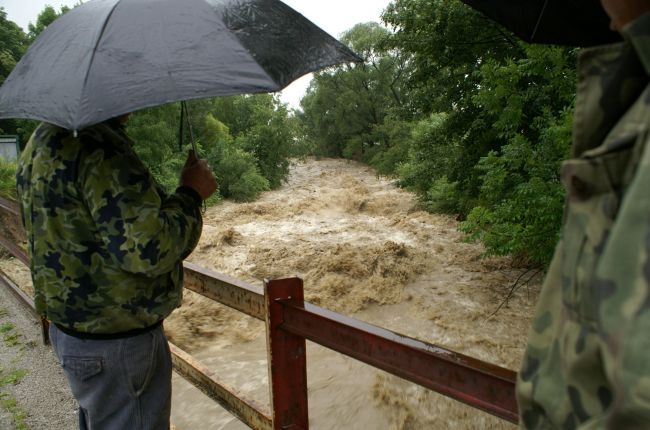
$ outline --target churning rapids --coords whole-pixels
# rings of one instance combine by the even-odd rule
[[[396,187],[391,181],[377,177],[368,166],[348,161],[330,159],[294,161],[287,183],[278,190],[265,193],[257,202],[246,204],[225,203],[206,210],[202,239],[188,261],[259,286],[263,280],[298,275],[304,279],[306,300],[319,306],[496,364],[518,370],[533,307],[539,288],[537,279],[517,291],[496,315],[492,315],[525,269],[513,267],[508,259],[482,257],[482,246],[464,242],[454,218],[422,212],[412,194]],[[409,429],[513,429],[512,425],[339,354],[308,342],[307,352],[310,426],[317,430],[348,429],[396,430]],[[210,301],[188,291],[183,304],[164,324],[171,340],[218,374],[220,379],[261,404],[269,402],[266,360],[265,331],[263,323]],[[209,429],[235,430],[248,428],[174,374],[172,421],[180,430]],[[29,284],[29,274],[18,264],[2,263],[19,284]]]

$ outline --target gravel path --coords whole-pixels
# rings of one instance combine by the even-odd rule
[[[77,428],[77,406],[69,390],[67,382],[50,346],[43,346],[39,324],[25,308],[4,286],[0,285],[0,429],[13,430],[69,430]]]

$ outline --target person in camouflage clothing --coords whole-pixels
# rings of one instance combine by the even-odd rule
[[[624,43],[583,50],[579,60],[579,78],[573,138],[573,159],[564,162],[561,175],[568,193],[562,237],[548,272],[537,308],[517,385],[521,428],[533,429],[650,429],[650,151],[648,147],[650,119],[650,0],[603,0],[602,4],[612,18],[613,27],[624,35]]]
[[[37,128],[20,156],[17,174],[17,186],[28,242],[28,248],[37,311],[50,321],[50,338],[75,396],[80,405],[80,429],[168,429],[171,401],[171,355],[160,323],[182,302],[182,260],[189,255],[198,242],[202,225],[200,210],[201,202],[216,190],[216,182],[206,162],[190,155],[181,176],[181,186],[169,196],[159,187],[135,153],[123,129],[124,117],[79,130],[77,138],[71,131],[43,123]]]

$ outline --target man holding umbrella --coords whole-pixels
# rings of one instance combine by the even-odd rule
[[[135,154],[123,127],[126,113],[161,104],[200,98],[278,91],[302,75],[336,64],[361,60],[356,54],[279,0],[90,0],[58,18],[36,39],[0,88],[0,118],[28,118],[44,121],[31,138],[21,156],[17,179],[28,239],[37,311],[51,321],[51,339],[80,407],[80,427],[98,430],[148,430],[169,428],[171,359],[160,322],[181,302],[183,260],[195,247],[201,231],[200,202],[216,190],[215,180],[206,163],[190,155],[181,174],[180,187],[171,196],[161,191]]]
[[[625,42],[585,50],[581,53],[573,139],[573,159],[564,162],[561,175],[568,193],[562,237],[544,283],[517,387],[521,426],[530,429],[650,429],[650,73],[650,0],[602,0],[602,5],[610,17],[612,29],[620,32]]]
[[[171,357],[161,322],[182,302],[182,261],[196,247],[201,231],[200,203],[216,190],[215,178],[204,160],[197,160],[192,151],[181,174],[180,187],[169,196],[158,186],[135,153],[123,129],[126,115],[81,130],[78,134],[50,124],[42,123],[27,144],[19,160],[17,183],[29,244],[37,310],[50,321],[50,338],[80,408],[80,429],[168,429],[171,401]]]

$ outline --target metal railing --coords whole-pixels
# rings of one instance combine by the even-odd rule
[[[306,367],[306,339],[314,342],[506,420],[517,424],[518,416],[514,392],[516,376],[515,372],[318,307],[304,301],[302,280],[298,278],[266,281],[263,289],[189,263],[184,262],[184,287],[190,290],[265,322],[266,326],[270,393],[270,409],[221,382],[216,375],[181,349],[170,343],[174,370],[252,429],[309,429]],[[35,314],[33,301],[1,271],[0,282],[9,288]],[[28,259],[24,250],[5,238],[0,237],[0,244],[19,260],[28,265]],[[18,216],[17,204],[0,198],[0,214]]]

